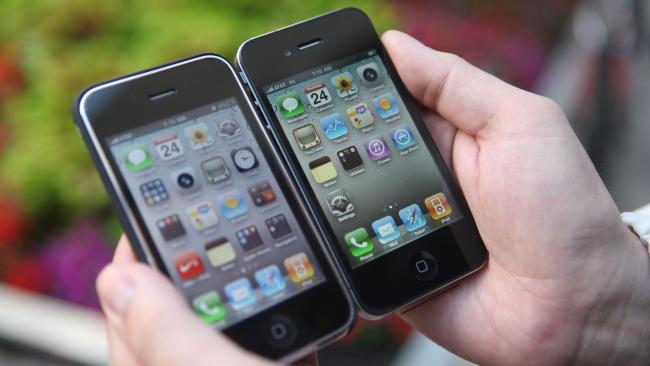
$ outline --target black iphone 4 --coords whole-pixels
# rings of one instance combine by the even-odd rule
[[[291,360],[346,333],[354,320],[354,311],[325,256],[317,234],[287,175],[232,66],[218,55],[201,55],[91,87],[80,95],[74,109],[78,126],[110,194],[114,208],[139,258],[152,264],[169,277],[187,298],[190,305],[207,324],[220,330],[246,348],[273,359]]]
[[[486,261],[487,253],[463,196],[436,148],[414,102],[403,85],[368,17],[359,9],[343,9],[249,40],[240,47],[237,60],[285,158],[360,308],[368,316],[381,316],[398,309],[405,310],[432,294],[439,293],[480,268]]]

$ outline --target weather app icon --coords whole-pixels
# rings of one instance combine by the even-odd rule
[[[340,113],[335,113],[320,119],[320,125],[325,135],[328,139],[333,140],[341,137],[347,134],[348,130]]]

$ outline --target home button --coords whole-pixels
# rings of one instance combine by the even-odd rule
[[[291,346],[296,339],[296,328],[293,323],[288,317],[281,315],[278,315],[271,317],[264,328],[264,332],[265,338],[269,344],[275,347],[285,348]]]
[[[424,281],[430,281],[436,276],[438,268],[437,264],[433,256],[427,252],[423,251],[419,251],[412,255],[410,262],[410,266],[413,273],[416,279]]]

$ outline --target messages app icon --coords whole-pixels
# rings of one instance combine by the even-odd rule
[[[277,104],[282,114],[285,118],[289,118],[294,117],[301,114],[305,111],[304,105],[301,100],[298,94],[294,92],[290,92],[281,96],[277,100]]]

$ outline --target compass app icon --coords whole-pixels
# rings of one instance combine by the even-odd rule
[[[422,212],[420,208],[417,204],[413,204],[409,206],[400,210],[399,215],[407,231],[411,232],[416,230],[422,227],[426,224],[426,219]]]
[[[328,139],[333,140],[343,136],[347,134],[348,130],[340,113],[335,113],[320,119],[320,125],[325,135]]]

